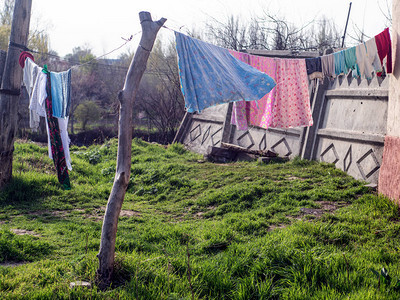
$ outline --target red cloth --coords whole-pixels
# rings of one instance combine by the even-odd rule
[[[387,61],[386,72],[388,73],[392,73],[392,55],[391,40],[389,30],[389,28],[387,28],[379,34],[375,36],[375,40],[377,47],[379,57],[382,64],[383,64],[383,60],[387,55]],[[376,75],[381,76],[379,73]]]
[[[34,61],[34,58],[32,54],[26,51],[22,51],[19,57],[19,63],[22,68],[24,68],[26,58],[28,58],[28,57]]]

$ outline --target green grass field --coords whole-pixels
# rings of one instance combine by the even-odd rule
[[[135,139],[132,149],[132,175],[120,217],[116,246],[116,263],[112,289],[100,292],[94,284],[103,213],[114,177],[117,140],[112,140],[103,145],[84,148],[72,147],[73,170],[71,174],[72,189],[67,191],[60,189],[52,162],[47,156],[47,148],[28,142],[15,143],[14,179],[0,194],[0,299],[400,299],[400,228],[398,207],[387,199],[368,190],[364,183],[353,179],[332,165],[295,159],[288,163],[261,164],[254,162],[241,162],[226,164],[203,162],[201,156],[187,151],[180,145],[172,145],[167,148]],[[92,288],[69,288],[70,283],[80,280],[92,282]]]

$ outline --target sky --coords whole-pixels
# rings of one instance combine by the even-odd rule
[[[388,22],[381,10],[387,13],[387,7],[391,8],[392,4],[391,0],[297,0],[185,0],[73,0],[63,1],[51,0],[33,0],[32,9],[31,28],[45,28],[50,38],[50,48],[62,56],[72,52],[73,47],[89,47],[96,56],[107,53],[124,43],[123,39],[135,34],[133,41],[120,50],[109,55],[108,58],[116,58],[120,53],[135,50],[140,36],[139,11],[149,11],[155,21],[162,17],[168,18],[165,25],[175,30],[195,29],[200,31],[211,18],[224,22],[231,15],[239,16],[243,21],[254,16],[262,16],[266,12],[279,16],[298,26],[311,22],[324,16],[335,21],[342,35],[346,21],[350,2],[352,2],[348,31],[350,35],[355,27],[363,28],[367,35],[372,37],[379,33],[388,26]],[[172,32],[161,28],[161,34],[164,39],[172,39]],[[346,37],[347,44],[351,43],[350,38]],[[1,5],[5,2],[0,0]]]

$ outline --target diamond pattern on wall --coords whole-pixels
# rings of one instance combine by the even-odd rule
[[[250,133],[251,132],[247,131],[239,137],[238,136],[237,141],[240,147],[241,146],[246,148],[249,149],[254,146],[254,142],[253,138]]]
[[[219,139],[216,141],[215,142],[216,138],[217,140],[216,136],[222,129],[222,127],[221,127],[211,135],[211,140],[212,146],[216,146],[217,144],[221,142],[221,139]]]
[[[348,150],[344,158],[343,163],[343,169],[345,172],[349,172],[348,171],[352,162],[352,146],[350,145]]]
[[[331,143],[320,155],[320,160],[323,162],[331,163],[335,164],[339,161],[339,157],[337,152],[335,148],[333,143]]]
[[[196,140],[201,134],[201,127],[199,123],[198,125],[193,128],[190,132],[189,135],[191,143],[192,142]]]
[[[371,148],[370,150],[365,153],[356,163],[359,170],[364,180],[368,179],[371,176],[380,168],[380,165],[378,160],[375,154]]]
[[[264,151],[267,149],[266,136],[266,135],[265,133],[260,141],[259,146],[259,150]]]
[[[282,155],[287,156],[288,156],[292,154],[292,150],[291,150],[289,145],[285,138],[283,138],[278,141],[278,142],[271,146],[271,150],[280,154],[284,152],[286,152],[287,153]],[[284,147],[283,151],[280,151],[276,149],[278,148],[282,148],[282,146]]]
[[[210,134],[211,126],[212,125],[209,125],[206,131],[203,136],[201,144],[203,145],[203,144],[207,139]]]

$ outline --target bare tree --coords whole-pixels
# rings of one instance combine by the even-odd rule
[[[301,50],[318,51],[323,54],[325,50],[332,48],[336,48],[340,47],[340,43],[341,35],[336,25],[333,20],[330,20],[323,16],[320,20],[316,20],[312,25],[309,30],[305,31],[300,38]]]
[[[386,20],[385,25],[386,27],[390,27],[392,23],[392,16],[391,1],[385,0],[378,1],[378,5],[380,10],[382,14]],[[382,4],[380,3],[383,2]]]
[[[97,273],[97,282],[100,288],[104,288],[110,285],[114,268],[115,250],[115,245],[118,221],[119,216],[126,191],[130,179],[132,136],[132,109],[141,79],[144,73],[148,59],[158,32],[167,19],[163,18],[156,22],[152,21],[150,13],[146,12],[140,12],[139,16],[142,29],[142,36],[139,45],[126,76],[124,87],[119,93],[120,107],[120,111],[118,141],[118,148],[116,172],[112,189],[108,201],[103,222],[99,254],[98,252],[99,266]]]
[[[208,23],[206,28],[209,41],[214,43],[218,46],[238,51],[246,49],[269,49],[267,39],[268,36],[266,31],[264,31],[257,19],[253,18],[250,22],[241,22],[239,17],[231,15],[225,22],[219,21],[216,19],[211,19]]]
[[[274,15],[268,12],[264,11],[262,16],[254,18],[249,21],[241,21],[239,17],[231,16],[224,22],[213,19],[207,24],[207,35],[210,41],[219,46],[238,51],[248,49],[282,50],[301,51],[320,51],[321,54],[325,49],[338,46],[340,41],[340,35],[334,22],[323,17],[322,19],[310,22],[300,26],[296,26],[282,17]]]

